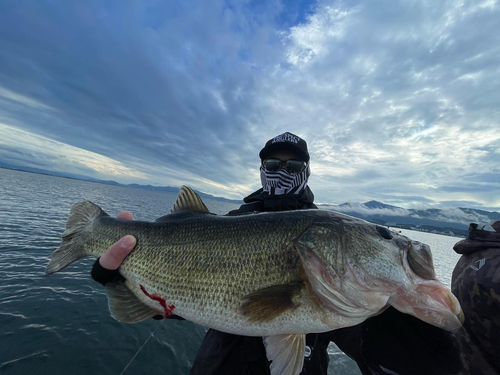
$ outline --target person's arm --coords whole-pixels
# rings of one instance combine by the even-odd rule
[[[391,307],[381,314],[371,318],[356,326],[344,328],[321,334],[326,338],[333,342],[347,355],[356,362],[362,374],[383,374],[396,373],[408,375],[424,374],[428,375],[432,374],[447,375],[460,373],[462,369],[461,353],[456,339],[453,334],[424,322],[412,316],[402,313]]]
[[[363,323],[361,352],[363,360],[373,368],[377,365],[395,372],[403,374],[459,374],[462,369],[461,355],[457,340],[452,333],[426,323],[412,316],[402,313],[391,307],[381,314],[367,320]]]
[[[265,348],[261,337],[248,337],[236,335],[209,329],[200,347],[193,364],[189,375],[216,375],[225,374],[270,375],[269,362],[267,358]]]
[[[479,347],[482,354],[489,364],[494,367],[497,371],[500,371],[500,359],[497,354],[500,347],[500,256],[487,259],[485,264],[481,269],[482,273],[474,275],[475,279],[470,276],[468,286],[471,288],[468,294],[469,298],[463,302],[463,308],[466,319],[465,328],[474,343]],[[500,249],[494,249],[495,252]]]

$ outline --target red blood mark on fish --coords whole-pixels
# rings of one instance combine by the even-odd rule
[[[165,314],[165,318],[167,318],[173,315],[173,310],[175,309],[175,305],[167,305],[165,299],[161,297],[156,294],[151,294],[147,292],[143,285],[139,285],[144,294],[153,300],[158,301],[163,308],[164,308]]]

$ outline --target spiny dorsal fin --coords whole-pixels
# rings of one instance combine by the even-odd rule
[[[183,185],[180,190],[171,212],[173,213],[181,211],[185,211],[205,213],[210,213],[208,209],[201,199],[195,191],[189,187]]]
[[[293,297],[303,288],[303,284],[302,280],[297,280],[288,284],[271,286],[258,290],[243,297],[241,302],[240,311],[244,316],[246,316],[249,322],[254,322],[258,323],[270,321],[278,316],[287,310],[296,308],[299,305],[293,302]]]

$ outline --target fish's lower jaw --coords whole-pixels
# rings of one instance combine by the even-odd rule
[[[442,329],[444,329],[450,332],[455,332],[462,327],[464,314],[460,311],[459,315],[455,315],[448,311],[444,312],[439,310],[419,310],[421,311],[416,310],[415,316],[423,321]]]
[[[463,324],[464,319],[464,315],[459,302],[457,298],[452,294],[454,293],[443,287],[439,286],[427,291],[427,293],[431,299],[441,305],[446,309],[449,309],[450,312],[454,314],[460,323]]]
[[[438,281],[434,281],[418,285],[412,290],[399,290],[398,293],[390,298],[388,303],[400,311],[412,315],[425,322],[448,331],[453,332],[459,329],[462,325],[464,317],[460,304],[454,295]]]

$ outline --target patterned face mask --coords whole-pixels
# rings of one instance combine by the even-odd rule
[[[309,163],[309,161],[303,170],[297,174],[293,174],[284,169],[280,169],[277,171],[267,171],[261,165],[260,172],[261,180],[264,192],[266,192],[270,195],[299,194],[307,187],[308,179],[311,173]]]

